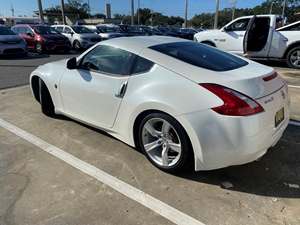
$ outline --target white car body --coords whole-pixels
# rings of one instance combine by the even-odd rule
[[[72,46],[74,46],[75,41],[78,41],[80,44],[82,48],[86,49],[101,41],[101,40],[97,34],[92,31],[89,33],[76,33],[76,31],[71,27],[73,26],[63,25],[53,25],[50,27],[53,27],[58,31],[68,38]]]
[[[195,41],[203,43],[209,43],[216,47],[229,52],[241,55],[245,53],[243,44],[247,26],[242,26],[243,21],[250,21],[253,16],[243,16],[245,17],[240,17],[232,21],[219,30],[208,30],[197,33],[194,37]],[[256,15],[260,18],[264,17],[266,18],[270,18],[270,33],[268,41],[264,49],[264,51],[260,52],[253,53],[249,56],[252,58],[259,58],[272,59],[285,60],[288,52],[290,49],[296,46],[300,46],[300,31],[297,32],[281,31],[281,29],[276,30],[276,19],[279,18],[275,15]],[[228,31],[227,28],[231,28],[233,27],[235,28]],[[241,25],[239,30],[239,24]]]
[[[30,76],[30,82],[33,93],[35,95],[34,79],[39,78],[43,80],[48,88],[54,103],[56,113],[65,115],[103,130],[131,146],[135,146],[134,133],[134,125],[139,115],[150,110],[155,110],[163,112],[175,118],[182,126],[186,132],[191,142],[193,150],[195,163],[195,170],[208,170],[247,163],[255,160],[265,154],[270,147],[275,145],[282,135],[288,124],[289,118],[289,103],[286,83],[278,76],[267,82],[262,79],[274,74],[274,70],[269,67],[244,59],[248,64],[237,69],[221,72],[198,67],[151,49],[148,47],[170,43],[195,43],[187,40],[169,37],[149,36],[151,37],[125,37],[101,42],[92,48],[105,45],[130,52],[153,62],[154,66],[147,72],[140,74],[125,76],[118,76],[79,69],[71,70],[66,67],[67,61],[63,60],[38,67]],[[264,112],[249,116],[226,116],[216,113],[212,108],[222,105],[223,101],[211,92],[199,85],[199,83],[212,83],[226,86],[245,94],[256,100],[264,108]],[[284,107],[284,120],[275,128],[274,119],[277,112]],[[125,82],[127,85],[126,94],[120,98],[115,96]],[[88,51],[77,57],[77,61],[81,60]]]

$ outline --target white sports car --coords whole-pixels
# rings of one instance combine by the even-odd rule
[[[143,151],[148,159],[157,167],[168,172],[176,172],[192,166],[195,170],[208,170],[247,163],[255,160],[265,154],[268,148],[275,145],[282,135],[288,124],[289,118],[289,102],[287,86],[281,77],[271,68],[199,43],[171,37],[152,36],[148,37],[128,37],[112,39],[95,45],[78,57],[46,64],[37,68],[30,76],[31,89],[36,100],[40,102],[42,111],[49,116],[62,114],[103,130],[126,143]]]

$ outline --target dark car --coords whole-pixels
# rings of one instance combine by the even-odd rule
[[[148,35],[147,33],[143,32],[143,31],[139,26],[125,25],[119,25],[120,29],[120,31],[123,35],[128,36],[143,36]]]
[[[156,28],[162,33],[162,34],[166,36],[179,37],[181,38],[182,37],[179,31],[180,30],[176,28],[172,28],[160,26]]]
[[[191,28],[182,28],[178,31],[181,33],[181,37],[185,39],[192,40],[194,39],[194,35],[199,32],[198,30]]]
[[[11,28],[16,33],[17,33],[27,42],[27,46],[29,50],[33,50],[39,53],[41,53],[47,51],[62,51],[66,52],[70,51],[71,47],[69,40],[53,28],[49,26],[45,25],[30,25],[24,24],[26,25],[17,25]]]

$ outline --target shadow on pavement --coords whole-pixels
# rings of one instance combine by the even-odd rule
[[[234,186],[229,190],[248,193],[264,196],[287,198],[300,198],[300,187],[299,189],[300,181],[300,127],[290,125],[284,134],[284,135],[275,147],[269,149],[268,153],[258,161],[253,162],[245,165],[238,166],[234,166],[222,169],[211,171],[204,171],[182,174],[178,176],[192,180],[220,186],[224,182],[229,182]]]

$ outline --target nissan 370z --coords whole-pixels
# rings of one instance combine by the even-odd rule
[[[177,172],[191,167],[197,170],[208,170],[247,163],[255,160],[264,155],[270,147],[277,143],[287,126],[289,119],[289,102],[287,85],[279,75],[271,68],[199,43],[171,37],[151,36],[147,37],[123,37],[101,42],[92,47],[76,58],[49,63],[38,67],[30,76],[31,89],[36,100],[40,103],[42,112],[49,116],[62,114],[105,131],[120,140],[141,150],[153,165],[167,172]]]

